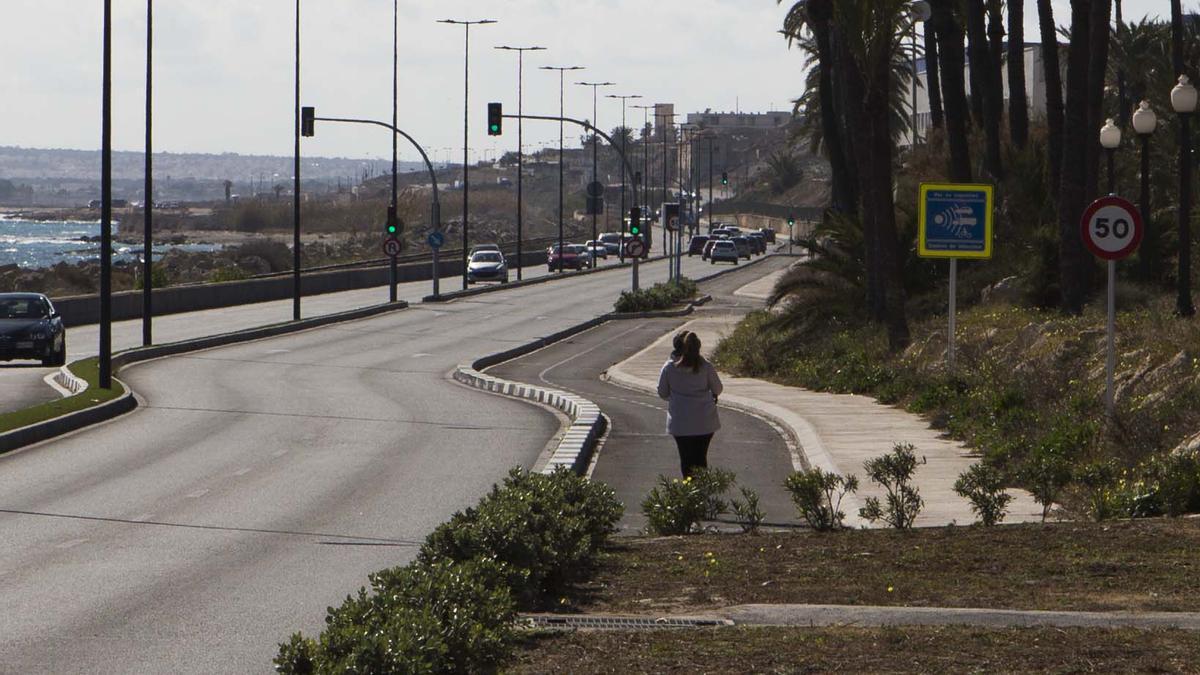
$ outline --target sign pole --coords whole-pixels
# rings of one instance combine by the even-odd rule
[[[1111,419],[1114,413],[1114,383],[1115,361],[1115,297],[1116,260],[1108,260],[1107,265],[1108,286],[1107,291],[1107,337],[1106,374],[1106,389],[1105,396],[1106,414]]]
[[[639,262],[640,256],[634,256],[632,263],[632,288],[633,292],[637,292],[639,289]]]
[[[948,332],[948,348],[947,355],[949,372],[953,372],[955,368],[956,334],[956,307],[957,285],[957,258],[950,258],[949,289]]]

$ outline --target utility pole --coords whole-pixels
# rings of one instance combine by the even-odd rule
[[[559,140],[559,188],[558,211],[558,272],[563,273],[564,231],[563,213],[564,209],[564,149],[563,145],[564,139],[564,127],[561,118],[559,124],[560,129]],[[559,72],[560,78],[560,118],[564,117],[564,72],[585,69],[580,66],[559,67],[555,66],[541,66],[540,69]]]
[[[626,186],[626,169],[623,161],[622,168],[620,208],[621,230],[621,245],[619,249],[619,260],[624,263],[624,245],[626,230],[625,220],[627,211],[625,198]],[[622,103],[622,154],[626,154],[628,139],[631,133],[626,124],[626,104],[628,99],[636,99],[643,98],[639,95],[607,95],[606,98],[620,99]]]
[[[516,244],[517,274],[517,281],[522,280],[523,263],[522,259],[523,255],[523,119],[518,117],[518,170],[517,193],[517,240]],[[518,52],[518,115],[523,115],[523,56],[525,51],[542,51],[547,48],[537,46],[525,47],[497,46],[496,49]]]
[[[597,117],[597,92],[599,87],[604,86],[612,86],[616,83],[610,82],[577,82],[576,84],[582,86],[590,86],[593,91],[593,109],[592,124],[595,128],[599,128]],[[593,133],[592,135],[593,157],[593,162],[592,183],[597,182],[598,164],[598,143],[599,137]],[[594,208],[591,209],[592,223],[592,241],[594,242],[597,237],[597,219],[598,215],[597,210],[598,204],[593,203]],[[604,193],[592,199],[602,199]]]

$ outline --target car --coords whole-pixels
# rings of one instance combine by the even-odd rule
[[[473,257],[476,252],[489,251],[500,252],[500,247],[496,244],[477,244],[471,248],[468,255]]]
[[[766,245],[765,238],[758,232],[751,232],[745,235],[751,244],[755,254],[766,254]]]
[[[619,255],[622,241],[622,233],[604,233],[599,236],[599,240],[605,247],[609,254]]]
[[[548,249],[548,271],[553,272],[559,270],[560,260],[562,269],[580,270],[589,267],[590,257],[582,245],[568,244],[563,247],[561,254],[558,245],[553,246]]]
[[[591,253],[593,260],[597,258],[607,259],[609,252],[606,244],[599,240],[588,240],[584,245]]]
[[[0,293],[0,361],[19,359],[38,359],[46,366],[60,366],[66,363],[66,344],[65,329],[62,319],[46,296],[39,293]]]
[[[497,281],[501,283],[508,283],[508,270],[505,258],[499,251],[489,250],[481,250],[472,254],[469,259],[467,271],[467,280],[469,284],[481,281]]]
[[[735,236],[730,238],[730,240],[734,245],[740,256],[750,260],[752,254],[752,249],[749,240],[743,236]]]
[[[703,235],[695,235],[690,240],[687,254],[689,257],[696,254],[703,254],[706,245],[710,238],[709,236]]]
[[[709,260],[711,264],[715,264],[719,260],[732,262],[738,264],[740,255],[737,247],[733,240],[716,240],[713,245],[709,253]]]
[[[712,249],[717,242],[723,240],[718,238],[714,237],[708,240],[705,244],[704,248],[701,255],[702,260],[706,260],[710,258]]]
[[[776,243],[776,233],[773,229],[769,228],[762,228],[759,232],[763,235],[765,240],[767,244],[772,244]]]

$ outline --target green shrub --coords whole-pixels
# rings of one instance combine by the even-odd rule
[[[835,473],[825,472],[819,468],[814,468],[807,471],[797,471],[787,477],[784,486],[790,493],[800,515],[813,529],[820,531],[831,531],[843,529],[845,515],[841,510],[841,503],[846,495],[856,492],[858,488],[858,479],[853,474],[845,477]]]
[[[993,526],[1004,519],[1008,505],[1014,497],[1005,491],[1003,479],[1000,473],[994,468],[982,463],[977,463],[959,476],[954,485],[954,491],[971,502],[971,506],[982,524],[986,526]]]
[[[1173,454],[1153,461],[1146,470],[1153,495],[1159,511],[1171,516],[1176,516],[1200,511],[1200,452]]]
[[[742,500],[735,499],[731,500],[731,506],[736,518],[744,533],[753,534],[757,532],[766,515],[764,511],[759,507],[759,495],[751,489],[742,486],[741,490]]]
[[[688,534],[704,517],[707,511],[707,497],[695,480],[690,477],[682,479],[671,479],[659,474],[658,483],[643,501],[641,506],[648,523],[647,528],[652,533],[660,535],[679,535]]]
[[[623,291],[614,306],[616,311],[622,313],[630,313],[654,311],[668,309],[696,296],[698,288],[695,282],[686,278],[682,278],[678,281],[658,283],[649,288],[641,289],[637,291]]]
[[[279,672],[299,675],[303,673],[456,673],[493,671],[512,652],[515,613],[511,595],[501,582],[500,566],[488,561],[442,562],[430,564],[416,563],[375,573],[370,577],[372,592],[360,588],[356,596],[348,596],[341,606],[328,609],[325,628],[316,642],[296,633],[288,643],[281,644],[275,663]]]
[[[248,279],[251,276],[244,270],[235,266],[219,267],[212,271],[209,276],[209,282],[221,282],[236,281]]]
[[[892,527],[898,529],[910,529],[924,504],[918,489],[910,484],[917,466],[925,463],[925,458],[917,459],[912,445],[908,443],[896,443],[892,452],[866,461],[863,465],[868,477],[885,488],[887,495],[883,504],[875,497],[868,497],[865,505],[860,511],[860,516],[873,523],[882,520]]]
[[[1128,505],[1123,497],[1124,493],[1117,484],[1117,470],[1110,462],[1091,462],[1076,468],[1073,475],[1074,482],[1082,492],[1085,500],[1084,505],[1089,517],[1095,520],[1100,521],[1122,516],[1128,514]]]
[[[736,484],[736,474],[730,470],[715,468],[701,468],[694,471],[692,477],[698,489],[705,497],[705,505],[704,520],[714,520],[729,510],[729,505],[724,498],[725,493]]]
[[[426,564],[442,560],[461,561],[487,558],[501,564],[507,583],[521,607],[537,606],[545,598],[557,594],[568,584],[589,571],[607,538],[616,531],[623,509],[610,488],[561,469],[549,476],[514,468],[501,486],[497,486],[474,507],[457,513],[428,536],[417,557]]]
[[[1040,445],[1027,456],[1020,470],[1020,476],[1023,483],[1034,498],[1042,507],[1042,522],[1046,520],[1054,504],[1058,502],[1064,489],[1071,481],[1071,464],[1064,454],[1055,448],[1045,445]]]

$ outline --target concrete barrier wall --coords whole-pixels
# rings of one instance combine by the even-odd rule
[[[171,287],[153,290],[153,311],[155,316],[287,299],[293,296],[293,280],[291,276]],[[305,296],[385,286],[389,279],[389,267],[384,266],[301,274],[301,293]],[[68,327],[99,323],[99,295],[54,298],[53,302]],[[125,291],[112,294],[112,319],[116,321],[140,318],[142,314],[142,291]],[[432,280],[432,263],[427,261],[397,266],[399,283]],[[462,275],[461,258],[439,260],[440,277]],[[547,264],[547,251],[540,249],[523,253],[522,259],[525,267]]]

